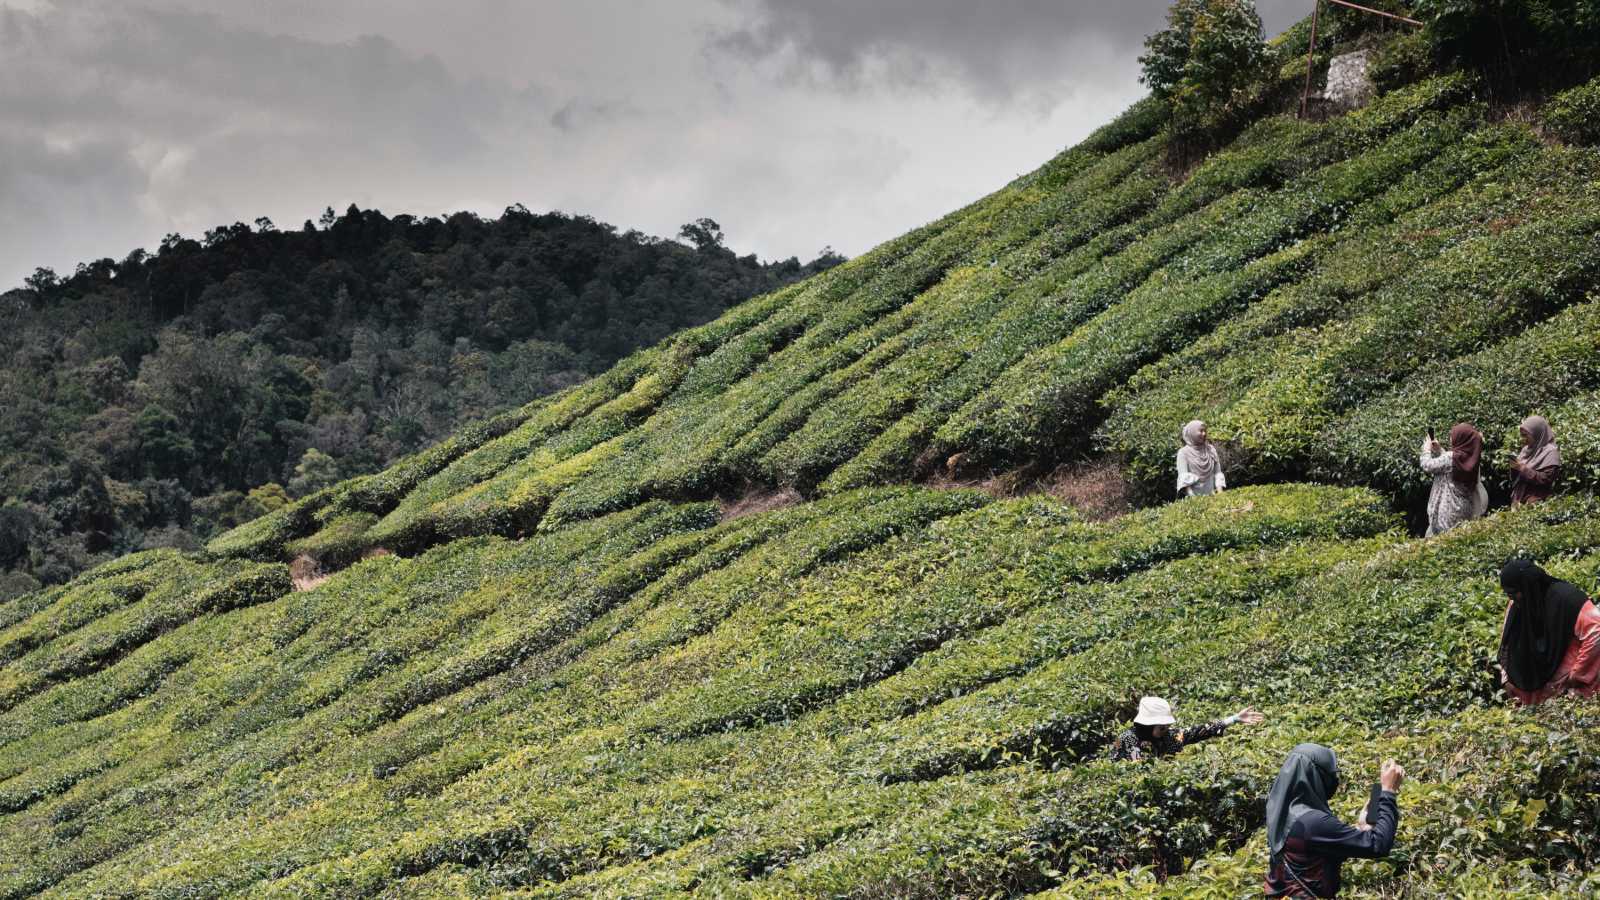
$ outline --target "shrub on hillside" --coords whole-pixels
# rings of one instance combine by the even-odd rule
[[[1594,49],[1600,38],[1600,0],[1415,0],[1415,15],[1427,23],[1426,33],[1437,57],[1446,62],[1479,68],[1489,73],[1499,84],[1522,88],[1592,76],[1596,63]]]
[[[1168,13],[1168,27],[1146,38],[1146,53],[1139,58],[1143,69],[1141,80],[1150,87],[1154,96],[1170,104],[1173,128],[1182,140],[1196,140],[1237,113],[1250,97],[1251,90],[1266,69],[1268,58],[1260,16],[1249,0],[1177,0]]]
[[[1600,77],[1585,84],[1558,94],[1550,99],[1543,108],[1542,113],[1545,126],[1562,139],[1573,143],[1588,144],[1600,143]]]

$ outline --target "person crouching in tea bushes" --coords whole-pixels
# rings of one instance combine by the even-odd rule
[[[1521,705],[1533,705],[1567,692],[1589,697],[1600,691],[1600,612],[1582,590],[1566,581],[1555,579],[1529,559],[1515,558],[1503,567],[1499,580],[1509,600],[1498,657],[1505,691]]]
[[[1333,815],[1328,805],[1341,783],[1337,758],[1331,749],[1315,743],[1300,743],[1290,752],[1272,786],[1267,800],[1266,821],[1270,859],[1264,894],[1269,897],[1334,898],[1340,890],[1342,862],[1354,858],[1380,858],[1388,855],[1394,843],[1399,817],[1396,795],[1404,779],[1404,769],[1391,760],[1382,764],[1375,808],[1365,812],[1366,828],[1348,825]]]
[[[1161,698],[1148,696],[1141,699],[1138,712],[1131,727],[1120,734],[1112,746],[1110,757],[1114,760],[1139,760],[1175,754],[1187,746],[1221,735],[1232,725],[1238,723],[1253,725],[1263,721],[1263,715],[1250,706],[1226,718],[1198,726],[1173,731],[1176,721],[1169,703]]]
[[[1202,420],[1193,420],[1184,427],[1182,434],[1184,444],[1176,454],[1177,493],[1180,498],[1185,497],[1207,495],[1225,490],[1226,484],[1218,448],[1210,442],[1206,426]]]
[[[1431,537],[1483,515],[1488,505],[1488,494],[1481,477],[1480,466],[1483,444],[1482,434],[1470,424],[1460,422],[1450,430],[1448,449],[1430,436],[1425,438],[1420,456],[1420,466],[1424,472],[1435,477],[1427,505],[1428,525],[1426,536]]]

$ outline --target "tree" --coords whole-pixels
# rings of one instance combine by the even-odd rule
[[[287,488],[290,495],[296,498],[306,496],[338,482],[340,478],[337,461],[316,448],[308,448],[294,469],[293,477],[289,481]]]
[[[709,218],[703,217],[681,227],[678,236],[688,241],[699,250],[705,250],[709,248],[722,248],[725,237],[720,224]]]
[[[40,267],[35,269],[34,273],[24,279],[24,286],[40,297],[59,286],[60,279],[54,270],[46,267]]]
[[[1146,38],[1146,53],[1139,58],[1142,68],[1141,81],[1149,86],[1154,95],[1171,103],[1175,131],[1192,139],[1222,124],[1242,106],[1250,88],[1262,74],[1268,59],[1260,16],[1250,0],[1177,0],[1168,13],[1168,28]]]
[[[1447,63],[1471,66],[1487,73],[1493,85],[1522,90],[1548,85],[1563,86],[1590,78],[1600,67],[1594,48],[1600,37],[1600,0],[1415,0],[1414,15],[1427,23],[1427,37],[1438,57]]]

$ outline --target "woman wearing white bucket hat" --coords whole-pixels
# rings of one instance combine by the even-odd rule
[[[1221,735],[1230,726],[1237,723],[1252,725],[1259,723],[1264,718],[1260,712],[1248,707],[1229,717],[1202,725],[1173,731],[1176,721],[1169,703],[1164,699],[1147,695],[1141,699],[1133,724],[1116,739],[1111,750],[1112,760],[1137,760],[1174,754],[1189,745]]]

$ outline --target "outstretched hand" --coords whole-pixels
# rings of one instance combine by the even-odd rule
[[[1247,707],[1236,714],[1236,718],[1239,723],[1249,725],[1259,724],[1264,718],[1263,714],[1251,707]]]

